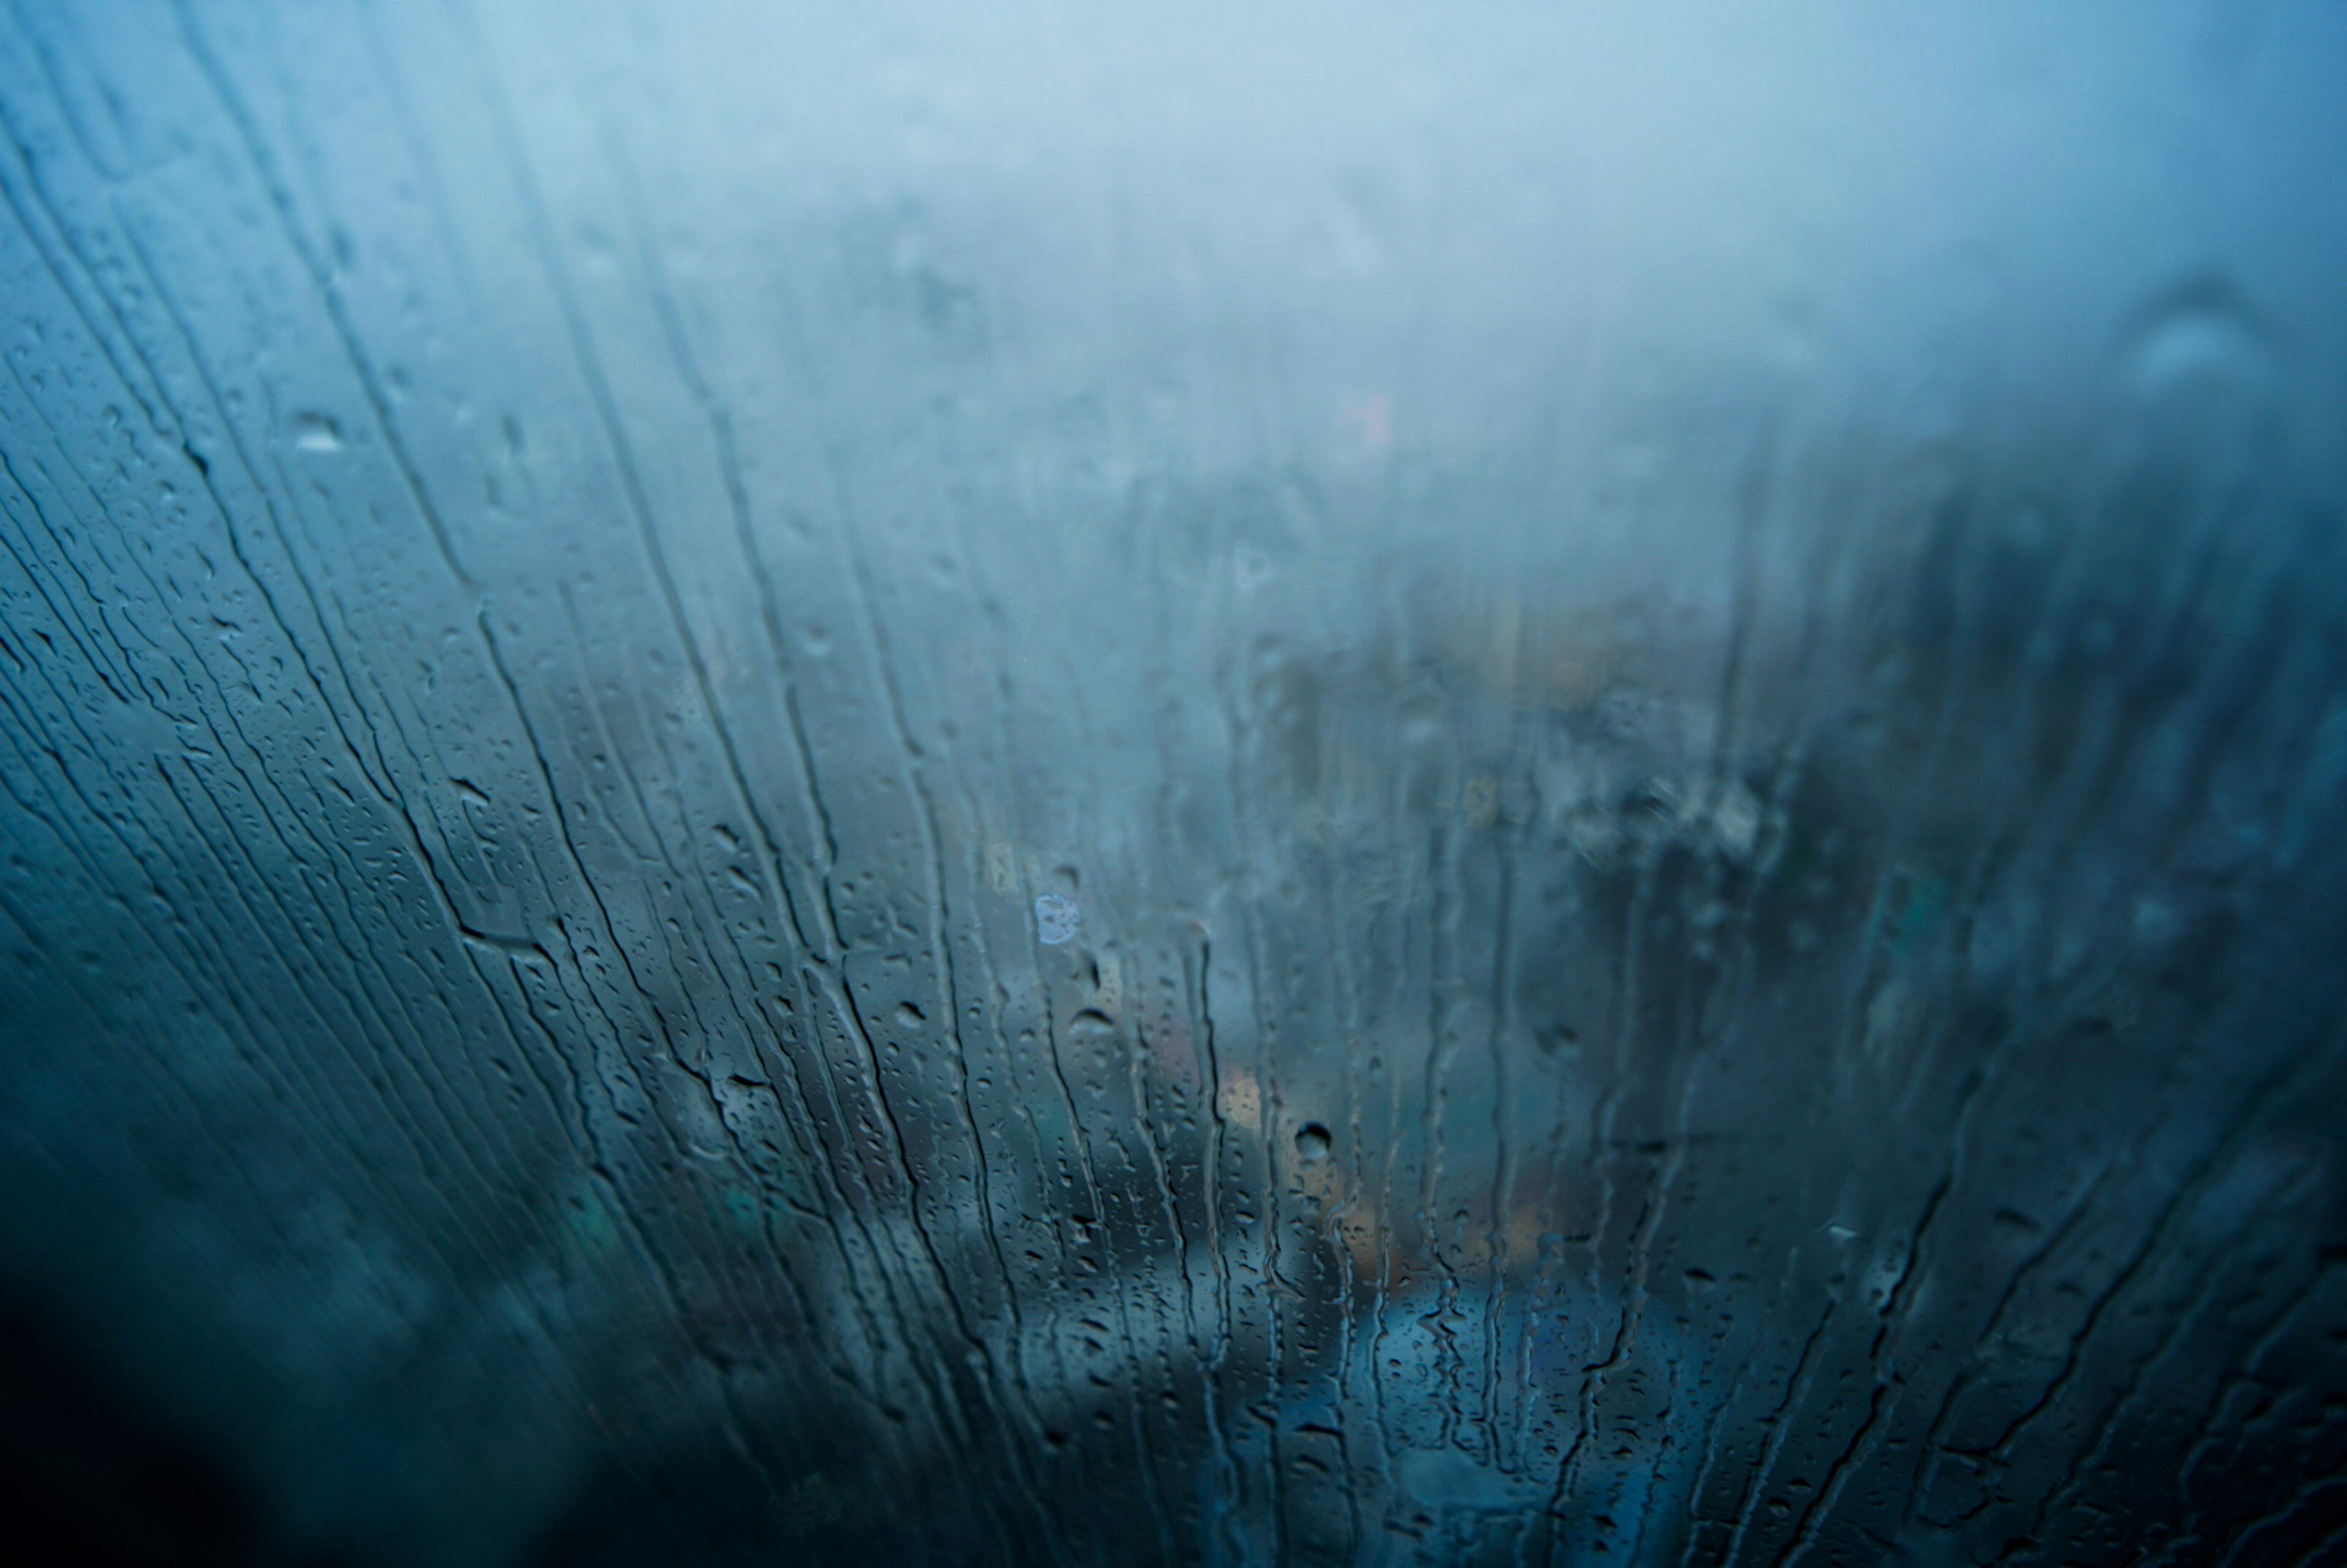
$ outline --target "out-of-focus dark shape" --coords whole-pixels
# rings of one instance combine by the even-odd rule
[[[159,1430],[138,1394],[109,1386],[96,1376],[90,1353],[20,1311],[0,1312],[0,1512],[11,1559],[67,1568],[205,1568],[258,1561],[261,1541],[254,1499],[187,1434]]]

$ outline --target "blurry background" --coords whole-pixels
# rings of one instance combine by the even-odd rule
[[[340,1563],[2283,1563],[2347,1556],[2347,17],[2332,5],[1694,6],[29,3],[0,24],[0,1452],[11,1524],[44,1562]]]

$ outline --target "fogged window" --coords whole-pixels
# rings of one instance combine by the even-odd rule
[[[2272,1564],[2347,1556],[2347,22],[2322,5],[1655,9],[1523,5],[36,4],[0,26],[0,1400],[11,1513],[91,1561],[386,1564]]]

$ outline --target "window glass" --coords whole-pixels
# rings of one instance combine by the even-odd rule
[[[2321,5],[1565,8],[1530,5],[101,4],[12,9],[0,42],[0,1295],[24,1356],[5,1437],[32,1515],[121,1559],[408,1563],[2286,1563],[2347,1553],[2346,595],[2345,22]]]

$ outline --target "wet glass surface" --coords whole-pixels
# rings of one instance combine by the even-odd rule
[[[106,1560],[411,1563],[2284,1564],[2347,1555],[2347,542],[2346,20],[2321,5],[1572,13],[1542,7],[184,4],[14,7],[0,30],[0,1281],[13,1504]]]

